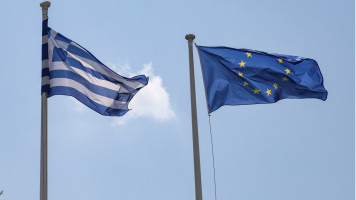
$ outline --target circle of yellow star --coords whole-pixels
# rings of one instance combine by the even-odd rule
[[[248,84],[248,82],[244,81],[243,84],[245,86],[249,85]]]
[[[275,82],[273,86],[276,90],[278,88],[278,84],[276,83]]]
[[[285,68],[286,74],[290,74],[290,69],[286,68],[286,70]]]
[[[240,72],[238,72],[238,76],[243,77],[243,74]]]
[[[245,67],[246,62],[244,62],[241,60],[240,64],[239,62],[240,67]]]
[[[282,80],[284,81],[288,81],[288,78],[287,77],[283,77]]]
[[[246,57],[252,57],[251,53],[249,52],[244,53],[248,56]]]
[[[276,59],[280,62],[278,63],[283,63],[282,59],[278,58],[280,59]]]
[[[256,87],[253,91],[254,91],[254,94],[259,94],[260,90],[259,91]]]
[[[266,90],[267,96],[271,95],[271,89],[270,91],[267,87],[267,92]]]

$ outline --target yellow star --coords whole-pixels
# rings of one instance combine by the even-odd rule
[[[240,67],[245,67],[246,62],[244,62],[241,60],[240,64],[239,62]]]
[[[286,70],[285,68],[286,74],[290,74],[290,69],[286,68]]]
[[[245,86],[249,85],[248,84],[248,82],[244,81],[243,84]]]
[[[248,56],[246,57],[252,57],[251,53],[248,52],[244,53]]]
[[[243,74],[240,72],[238,72],[238,76],[243,77]]]
[[[267,96],[271,95],[271,89],[270,91],[267,87],[267,92],[266,90]]]
[[[282,80],[284,81],[288,81],[288,78],[287,77],[283,77]]]
[[[254,91],[254,94],[259,94],[260,90],[259,91],[256,87],[253,91]]]
[[[276,83],[275,82],[273,86],[276,90],[278,88],[278,84]]]
[[[280,62],[278,63],[283,63],[282,59],[278,58],[280,59],[276,59]]]

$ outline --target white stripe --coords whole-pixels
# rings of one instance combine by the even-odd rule
[[[69,43],[59,40],[55,40],[59,48],[66,49],[68,48],[69,44]]]
[[[54,30],[52,28],[50,31],[50,37],[56,38],[54,37],[59,33]]]
[[[49,76],[44,76],[45,77],[42,77],[41,83],[42,87],[44,85],[46,85],[50,83],[49,78]]]
[[[128,106],[127,102],[113,100],[113,99],[96,94],[92,92],[84,86],[81,84],[73,80],[65,78],[53,78],[55,79],[50,79],[50,87],[63,86],[72,88],[82,93],[88,97],[88,98],[97,103],[101,105],[115,109],[122,109],[127,110]]]
[[[120,86],[120,84],[116,84],[109,81],[100,79],[92,76],[91,74],[84,71],[80,69],[73,67],[69,66],[67,63],[60,61],[55,61],[57,62],[52,62],[50,69],[50,71],[57,70],[64,70],[71,71],[77,74],[91,83],[95,85],[103,87],[116,91],[121,92],[119,93],[125,92],[129,92],[128,90],[123,87]]]
[[[70,57],[79,61],[85,66],[99,72],[100,73],[107,76],[112,78],[125,84],[132,88],[136,89],[144,87],[146,85],[144,85],[138,81],[128,81],[112,71],[108,69],[107,68],[107,67],[100,64],[89,59],[87,59],[77,55],[75,55],[67,51],[66,51]]]
[[[130,87],[136,89],[144,87],[146,85],[144,85],[138,81],[128,81],[126,80],[122,77],[101,64],[97,62],[92,61],[92,60],[81,57],[82,56],[75,55],[67,51],[67,49],[61,48],[69,54],[66,55],[78,61],[84,66],[91,69],[96,71],[102,74],[112,78]],[[59,41],[54,39],[57,33],[57,32],[52,29],[51,29],[50,33],[50,37],[48,43],[49,47],[49,59],[51,62],[53,55],[53,49],[55,45],[57,48],[66,47],[63,45],[59,44],[60,42]],[[99,81],[96,81],[95,85],[96,84],[101,86],[104,85],[103,87],[107,87],[106,84],[98,83],[104,81],[102,80]],[[85,77],[88,81],[96,77],[89,76],[92,78]],[[127,90],[122,87],[121,86],[120,90],[126,90],[121,92],[127,92]],[[79,46],[75,42],[71,42],[72,45]],[[51,69],[53,64],[50,62],[49,64]],[[115,87],[109,86],[109,88],[114,88],[118,86],[115,86]],[[72,67],[69,67],[72,68],[68,70],[74,71]],[[80,48],[84,50],[84,49],[80,47]],[[114,83],[109,82],[112,84]],[[77,71],[76,72],[79,74]]]
[[[95,71],[99,71],[97,70],[93,67],[87,63],[83,61],[80,57],[73,54],[67,51],[68,55],[67,53],[68,57],[70,57],[80,62],[83,66],[91,69]],[[119,92],[128,92],[128,90],[126,88],[122,87],[121,86],[122,91]],[[113,78],[114,77],[108,76],[116,80],[118,79]],[[127,81],[123,80],[124,82],[125,85]],[[103,80],[99,79],[97,79],[101,81]],[[111,82],[109,82],[112,84],[115,84]],[[91,75],[90,75],[91,77],[93,76]],[[87,77],[86,79],[88,80]],[[73,69],[75,69],[74,67]],[[93,78],[95,78],[94,76]],[[119,79],[118,81],[120,81]],[[104,85],[103,87],[105,87]],[[99,72],[100,74],[100,71]]]
[[[67,46],[62,44],[62,42],[54,39],[57,33],[57,32],[52,29],[51,29],[50,33],[49,46],[49,59],[52,60],[53,51],[53,47],[56,46],[57,48],[61,48],[66,51],[68,56],[78,61],[84,66],[99,72],[100,73],[107,76],[119,81],[127,85],[132,88],[136,89],[144,87],[146,85],[144,85],[138,81],[128,81],[123,78],[119,75],[110,70],[105,66],[99,63],[93,61],[71,53],[71,52],[67,51]],[[85,51],[81,46],[72,41],[71,44],[76,46]]]
[[[42,70],[44,68],[48,68],[49,66],[49,60],[47,59],[43,60],[42,61]]]
[[[58,49],[59,48],[57,43],[56,42],[54,38],[55,38],[58,33],[55,30],[51,29],[50,32],[48,42],[48,57],[49,61],[52,61],[53,59],[52,60],[53,56],[53,51],[55,45]]]

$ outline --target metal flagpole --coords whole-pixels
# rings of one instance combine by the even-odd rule
[[[41,96],[41,156],[40,187],[40,200],[47,200],[47,96],[47,92],[43,92]],[[49,19],[48,18],[47,11],[51,4],[49,1],[45,1],[40,4],[42,8],[42,21]],[[42,37],[42,44],[47,43],[48,38]],[[44,67],[44,63],[42,60],[42,68]]]
[[[190,84],[191,104],[192,126],[193,143],[194,161],[195,182],[195,186],[196,200],[202,200],[202,196],[201,175],[200,164],[199,143],[198,131],[197,120],[196,100],[195,87],[194,71],[193,54],[193,40],[195,39],[195,35],[193,34],[187,34],[185,37],[186,40],[188,40],[189,56],[189,62],[190,80]]]

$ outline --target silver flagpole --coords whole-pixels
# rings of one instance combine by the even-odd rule
[[[47,96],[47,92],[43,92],[41,96],[41,156],[40,187],[40,200],[47,200]],[[51,4],[49,1],[45,1],[40,4],[42,8],[42,21],[48,19],[47,11]],[[47,42],[47,38],[42,37],[42,44],[43,44]],[[44,62],[42,62],[42,69],[44,66]]]
[[[193,54],[193,40],[195,39],[195,35],[193,34],[187,34],[185,37],[186,40],[188,40],[189,56],[189,62],[190,80],[190,84],[191,104],[192,126],[193,143],[194,161],[195,182],[195,186],[196,200],[202,200],[202,196],[201,175],[200,164],[199,143],[198,131],[197,120],[196,100],[195,87],[194,71]]]

